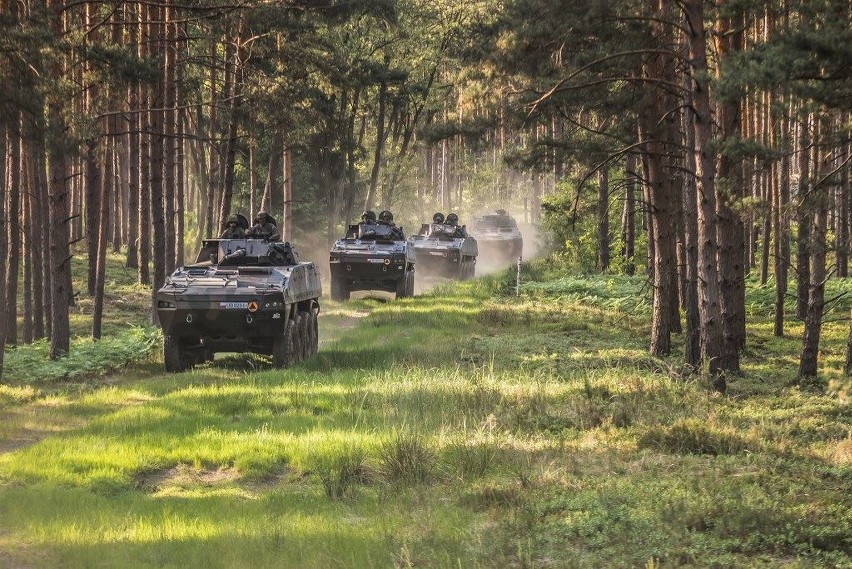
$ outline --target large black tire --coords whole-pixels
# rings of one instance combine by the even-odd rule
[[[311,334],[313,327],[311,320],[312,318],[312,313],[308,311],[303,311],[299,313],[300,321],[300,331],[299,335],[300,341],[300,360],[305,360],[312,356],[312,341]]]
[[[303,359],[303,351],[304,339],[303,334],[304,330],[302,317],[304,313],[302,312],[297,312],[293,318],[294,334],[292,340],[292,345],[293,363],[300,363]]]
[[[401,278],[397,280],[396,287],[396,299],[412,296],[412,287],[410,283],[413,283],[411,270],[406,270]]]
[[[331,296],[332,300],[339,301],[345,301],[349,300],[350,296],[350,291],[346,283],[341,280],[332,278],[331,285]]]
[[[318,326],[318,308],[316,308],[311,311],[311,355],[316,355],[318,352],[319,343]]]
[[[414,287],[415,273],[413,268],[406,272],[406,276],[407,296],[412,297],[414,296]]]
[[[164,361],[166,371],[175,373],[184,371],[189,367],[189,363],[185,353],[181,347],[179,338],[172,335],[165,335],[163,345]]]
[[[277,333],[273,340],[272,360],[274,368],[286,368],[296,362],[296,346],[295,341],[297,334],[297,319],[290,318],[283,330]]]

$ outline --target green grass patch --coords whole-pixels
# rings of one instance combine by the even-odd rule
[[[713,393],[706,378],[682,373],[679,353],[662,360],[647,356],[648,308],[642,277],[568,277],[546,263],[525,264],[521,297],[515,297],[511,272],[438,288],[425,296],[391,302],[367,298],[346,303],[323,302],[320,352],[315,358],[286,370],[273,370],[265,357],[232,355],[174,376],[164,373],[157,357],[131,364],[105,382],[16,383],[0,389],[0,564],[40,567],[162,567],[211,566],[387,567],[834,566],[852,566],[852,415],[844,391],[826,386],[839,379],[846,323],[825,324],[819,383],[801,387],[794,379],[801,327],[791,322],[785,339],[774,339],[769,318],[754,310],[741,376],[730,378],[728,396]],[[749,297],[758,307],[762,293],[749,283]]]

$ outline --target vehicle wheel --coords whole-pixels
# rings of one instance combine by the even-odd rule
[[[406,277],[407,295],[413,298],[414,294],[414,285],[415,273],[413,269],[406,272]]]
[[[180,345],[180,341],[177,336],[169,335],[164,336],[163,348],[165,368],[167,372],[181,372],[187,370],[188,364],[185,354]]]
[[[308,359],[312,354],[312,331],[311,312],[305,311],[299,312],[300,324],[300,331],[299,335],[300,341],[300,361]]]
[[[312,319],[312,355],[316,355],[318,352],[319,341],[318,320],[318,308],[311,311]]]
[[[272,352],[273,366],[276,368],[286,368],[296,362],[295,358],[296,352],[294,348],[294,342],[297,335],[297,324],[296,319],[291,318],[287,323],[283,330],[277,332],[273,340],[273,354]]]
[[[396,299],[404,298],[409,296],[408,291],[408,287],[407,283],[408,279],[408,271],[406,271],[401,278],[397,280],[396,285],[396,293],[395,295]]]
[[[292,358],[294,363],[300,363],[303,359],[303,350],[304,340],[303,335],[302,312],[298,312],[293,318],[294,326],[292,341],[291,345],[292,351]]]
[[[331,296],[332,300],[339,301],[344,301],[349,300],[350,296],[350,292],[346,283],[340,280],[332,279],[331,286]]]

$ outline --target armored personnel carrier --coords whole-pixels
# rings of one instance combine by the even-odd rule
[[[414,257],[408,247],[401,227],[394,226],[391,212],[383,211],[377,220],[373,212],[368,211],[363,214],[361,224],[350,225],[344,237],[336,241],[330,250],[331,296],[333,300],[349,300],[351,292],[361,290],[378,290],[394,293],[397,298],[412,296],[414,292]]]
[[[166,371],[177,372],[211,359],[215,352],[253,352],[272,356],[273,366],[280,368],[295,363],[316,353],[318,346],[318,331],[317,320],[321,290],[319,275],[313,263],[300,262],[296,253],[289,243],[271,242],[261,239],[206,239],[194,264],[177,269],[157,292],[155,300],[159,321],[164,333],[164,358]]]
[[[472,233],[476,235],[480,253],[480,260],[494,266],[502,266],[513,263],[522,255],[523,247],[523,238],[515,219],[502,209],[498,209],[494,212],[475,218],[472,224]]]
[[[458,225],[456,214],[449,214],[445,220],[442,213],[435,213],[432,224],[423,224],[419,233],[408,238],[409,247],[414,251],[415,261],[418,268],[418,276],[429,277],[440,277],[465,280],[473,277],[478,250],[477,240],[468,234],[464,225]]]

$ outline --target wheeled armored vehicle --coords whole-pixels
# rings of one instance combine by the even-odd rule
[[[348,300],[352,291],[367,290],[378,290],[394,293],[397,298],[412,296],[414,292],[414,281],[415,259],[408,247],[401,227],[383,223],[362,223],[350,225],[344,237],[336,241],[330,250],[331,296],[332,300]]]
[[[503,209],[499,209],[493,212],[474,218],[471,231],[476,237],[479,246],[480,260],[493,266],[501,266],[513,263],[523,254],[523,238],[515,219]]]
[[[261,239],[206,239],[194,264],[178,268],[156,293],[155,304],[164,336],[164,358],[166,371],[177,372],[212,359],[215,352],[249,352],[271,355],[274,367],[286,367],[316,353],[318,346],[318,329],[317,320],[321,287],[319,275],[313,262],[300,262],[296,253],[289,243],[272,242]]]
[[[439,277],[463,280],[473,278],[478,250],[477,240],[468,234],[464,225],[460,225],[444,223],[443,215],[437,213],[431,224],[423,224],[418,234],[410,237],[408,241],[409,247],[414,253],[419,278]]]

